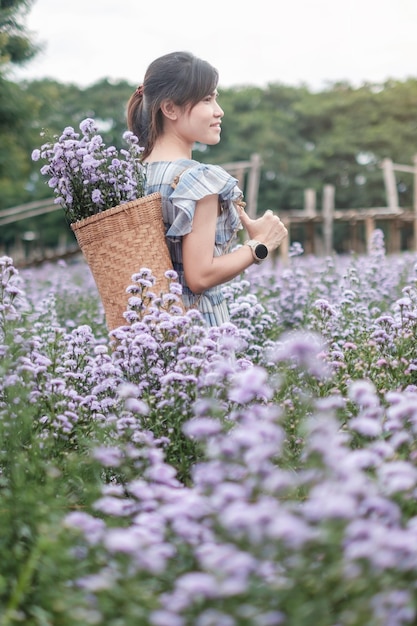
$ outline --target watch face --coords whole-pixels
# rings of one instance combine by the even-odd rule
[[[267,255],[268,255],[268,251],[267,247],[263,244],[257,244],[255,248],[255,254],[258,259],[262,260],[266,259]]]

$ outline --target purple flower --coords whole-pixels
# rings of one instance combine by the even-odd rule
[[[85,135],[89,135],[91,133],[95,132],[99,129],[98,128],[95,122],[92,118],[85,118],[80,124],[80,128],[81,132]],[[72,135],[74,131],[71,127],[68,127],[64,130],[64,134],[68,134]]]
[[[130,515],[135,510],[135,506],[133,502],[122,498],[118,498],[110,496],[104,496],[95,502],[94,507],[95,509],[104,513],[108,515],[119,517],[126,517]]]
[[[72,512],[67,515],[64,520],[64,526],[80,530],[89,542],[93,545],[97,544],[101,539],[104,533],[105,525],[104,521],[96,518],[84,512]]]
[[[338,484],[324,483],[322,485],[318,485],[312,489],[308,497],[302,505],[302,510],[307,519],[316,522],[327,519],[343,519],[347,520],[354,519],[356,515],[357,500],[353,495],[343,491]]]
[[[77,586],[90,592],[94,593],[99,591],[106,590],[113,588],[115,583],[115,575],[110,569],[106,569],[97,574],[94,574],[77,579]]]
[[[148,415],[149,413],[149,408],[146,403],[141,400],[134,398],[128,398],[125,403],[126,408],[134,413],[136,413],[140,415]]]
[[[94,189],[92,192],[91,196],[93,203],[97,204],[101,203],[102,199],[102,194],[100,190],[98,189]]]
[[[229,392],[229,399],[240,404],[246,404],[258,398],[258,399],[269,400],[272,396],[272,390],[267,384],[267,372],[259,367],[252,367],[240,372],[238,372],[234,375],[232,387]]]
[[[176,472],[175,468],[167,464],[160,463],[151,467],[146,470],[146,475],[150,480],[170,486],[176,487],[180,485],[180,484],[176,478]]]
[[[236,622],[234,618],[228,615],[223,612],[216,609],[207,609],[198,616],[195,622],[195,626],[236,626]]]
[[[102,446],[94,449],[92,454],[94,458],[100,462],[104,467],[118,467],[120,464],[123,457],[123,452],[120,448],[115,446],[109,447]]]
[[[379,593],[372,598],[371,603],[375,618],[378,623],[393,626],[403,626],[406,624],[411,624],[415,622],[416,613],[413,607],[413,603],[410,591],[401,589],[395,590],[395,589]]]
[[[167,610],[155,610],[150,615],[150,624],[153,626],[185,626],[185,620],[177,614]]]
[[[136,532],[134,527],[129,528],[111,528],[107,530],[103,540],[104,545],[110,553],[123,553],[133,555],[142,547],[142,541],[140,535]]]
[[[379,406],[379,399],[376,393],[376,389],[374,384],[370,381],[360,380],[361,381],[356,381],[351,384],[348,391],[348,394],[352,401],[361,406],[368,407]]]
[[[324,359],[320,357],[325,351],[325,345],[322,338],[316,333],[296,331],[296,332],[284,334],[271,353],[270,357],[274,362],[286,361],[293,363],[313,376],[320,378],[327,377],[329,373],[328,367]]]
[[[220,590],[219,584],[214,576],[210,574],[196,571],[187,573],[179,577],[176,582],[176,589],[186,593],[191,598],[197,597],[204,598],[212,598],[217,596]]]
[[[251,572],[255,571],[257,565],[257,561],[254,556],[246,552],[241,551],[232,545],[224,545],[212,543],[206,543],[196,549],[196,555],[199,561],[205,570],[216,571],[221,573],[221,577],[231,576],[239,578],[247,578]]]
[[[201,418],[196,418],[186,423],[183,427],[183,431],[187,436],[192,437],[199,440],[204,439],[213,435],[217,434],[222,431],[222,426],[220,421],[212,418],[204,417],[199,417]]]
[[[362,416],[358,416],[360,417],[349,419],[349,426],[351,429],[364,436],[372,438],[377,437],[382,433],[382,425],[376,420],[368,417]]]
[[[385,463],[380,466],[378,470],[378,477],[385,492],[389,495],[400,492],[409,491],[414,488],[417,482],[417,469],[409,462],[397,460]]]

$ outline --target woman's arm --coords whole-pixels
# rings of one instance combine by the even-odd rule
[[[186,282],[191,291],[198,294],[214,286],[227,282],[235,277],[252,264],[253,258],[251,250],[247,245],[231,253],[218,257],[213,256],[215,241],[216,223],[218,215],[218,195],[209,195],[197,202],[191,232],[183,237],[182,250],[184,270]]]
[[[252,251],[249,246],[242,246],[233,252],[217,257],[213,256],[215,241],[216,223],[218,215],[218,195],[209,195],[197,202],[193,222],[192,232],[183,237],[182,249],[185,278],[188,286],[194,293],[200,293],[212,287],[229,281],[237,276],[254,262]],[[260,219],[252,220],[247,217],[243,210],[239,210],[240,217],[244,227],[246,227],[251,238],[255,238],[266,245],[270,251],[275,249],[287,235],[287,231],[278,217],[267,211]]]

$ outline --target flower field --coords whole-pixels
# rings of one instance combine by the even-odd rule
[[[82,261],[17,271],[7,256],[0,259],[0,626],[277,626],[397,626],[417,623],[417,254],[386,256],[382,233],[375,230],[372,251],[365,257],[304,258],[295,245],[287,265],[279,263],[252,268],[224,289],[231,312],[231,323],[218,328],[206,328],[195,310],[182,314],[176,302],[178,288],[173,276],[172,293],[164,298],[152,297],[152,277],[146,268],[133,275],[126,324],[108,336],[100,303],[90,273]]]

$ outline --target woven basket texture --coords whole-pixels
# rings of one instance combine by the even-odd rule
[[[161,193],[154,193],[122,205],[116,206],[97,214],[71,224],[72,229],[96,283],[106,316],[106,323],[109,330],[126,324],[123,314],[127,309],[129,296],[126,292],[127,287],[133,283],[132,275],[144,267],[151,269],[157,284],[150,290],[158,295],[168,292],[169,286],[164,274],[173,267],[166,241],[164,224],[162,218]]]

